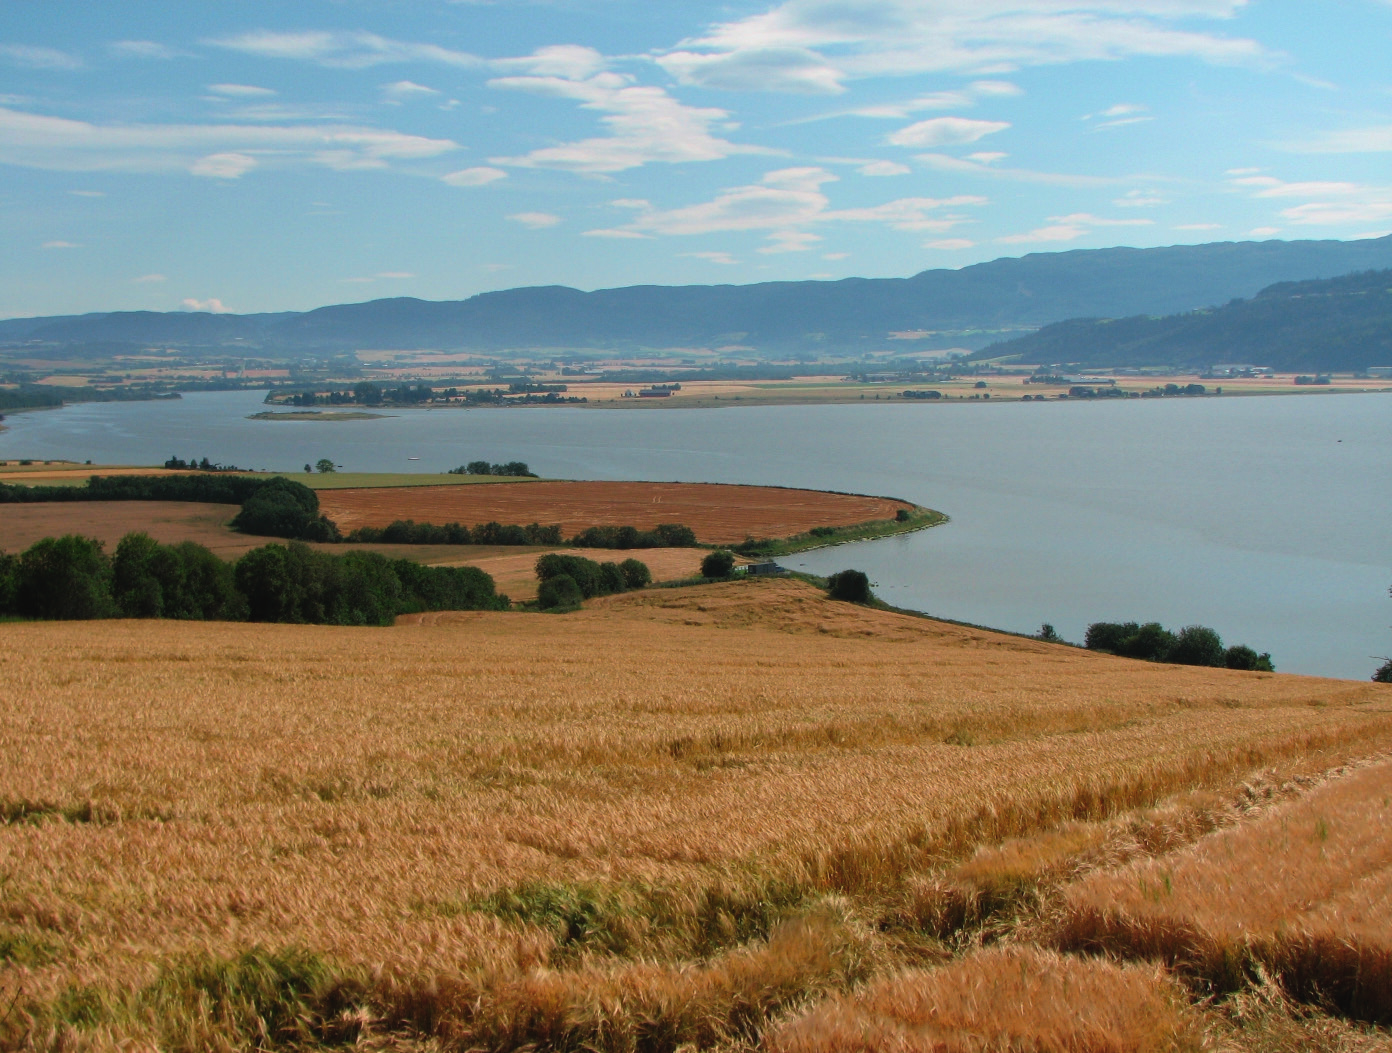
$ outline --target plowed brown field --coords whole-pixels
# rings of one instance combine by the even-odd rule
[[[748,537],[763,538],[788,537],[821,526],[842,526],[893,518],[899,509],[912,509],[908,503],[886,498],[767,487],[707,484],[587,481],[543,481],[460,487],[372,488],[320,492],[321,509],[346,532],[361,526],[381,527],[405,519],[437,524],[456,522],[471,525],[488,522],[559,524],[568,536],[591,526],[629,525],[648,530],[664,522],[689,526],[704,544],[736,543]]]

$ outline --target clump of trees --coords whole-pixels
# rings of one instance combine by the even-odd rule
[[[537,478],[536,474],[530,471],[528,465],[524,462],[517,461],[502,463],[492,463],[482,460],[476,460],[449,470],[447,474],[487,476],[526,477]]]
[[[871,603],[875,598],[871,589],[868,577],[863,571],[848,569],[831,575],[827,580],[828,598],[861,604]]]
[[[722,579],[730,577],[733,573],[735,562],[734,554],[727,550],[716,550],[705,556],[702,561],[700,571],[702,577],[713,579]]]
[[[304,485],[282,477],[268,481],[245,499],[238,514],[230,523],[233,528],[247,534],[311,541],[327,542],[341,540],[336,524],[320,514],[317,493]]]
[[[408,560],[390,560],[376,553],[350,552],[340,556],[317,551],[302,543],[272,544],[250,551],[232,565],[193,541],[166,546],[141,533],[126,534],[109,559],[99,541],[75,535],[43,539],[18,556],[0,555],[0,615],[62,620],[125,617],[387,626],[399,614],[436,610],[501,610],[510,606],[507,597],[496,593],[492,577],[474,567],[427,567]]]
[[[597,526],[588,528],[571,539],[570,544],[577,547],[612,549],[632,549],[674,547],[695,547],[697,543],[695,534],[690,528],[680,524],[659,524],[650,531],[643,531],[631,526]]]
[[[191,459],[187,461],[172,455],[163,465],[166,469],[211,472],[243,472],[245,469],[230,465],[224,465],[212,462],[206,456],[200,459]]]
[[[628,559],[618,563],[602,563],[565,553],[549,553],[538,558],[535,570],[539,581],[538,604],[544,610],[566,610],[578,607],[584,599],[639,589],[651,583],[651,573],[647,565],[635,559]]]
[[[1168,631],[1159,622],[1139,623],[1132,622],[1120,623],[1098,622],[1088,626],[1085,638],[1085,648],[1121,656],[1157,662],[1271,672],[1274,667],[1269,653],[1259,653],[1244,644],[1225,648],[1218,633],[1209,627],[1198,625],[1183,626],[1176,634]]]
[[[542,526],[536,523],[525,525],[504,525],[494,522],[469,527],[458,523],[450,523],[442,526],[400,519],[382,528],[361,526],[348,534],[347,541],[358,543],[519,546],[524,545],[558,545],[564,543],[559,525]]]

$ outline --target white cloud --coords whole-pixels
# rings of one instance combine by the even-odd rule
[[[464,187],[482,186],[500,180],[507,178],[507,173],[501,169],[481,166],[468,168],[450,173],[442,177],[442,181],[453,186]]]
[[[961,250],[974,247],[976,243],[968,239],[955,238],[957,239],[942,239],[930,241],[925,243],[925,247],[933,249],[951,251]]]
[[[429,62],[464,68],[474,68],[487,65],[483,60],[471,54],[434,45],[399,41],[366,32],[331,32],[327,31],[281,32],[260,30],[206,41],[210,45],[267,58],[307,61],[330,67],[357,69],[392,63]]]
[[[642,200],[622,199],[611,204],[636,212],[634,219],[620,227],[586,233],[596,236],[689,236],[731,231],[766,232],[769,243],[758,251],[770,253],[810,250],[819,237],[809,229],[830,223],[873,223],[904,231],[946,231],[967,219],[957,209],[986,203],[986,199],[974,196],[959,196],[945,199],[904,198],[869,207],[833,209],[823,187],[838,178],[820,167],[797,167],[768,172],[759,183],[728,188],[706,202],[670,209],[659,209]]]
[[[970,83],[965,89],[934,92],[897,102],[884,102],[821,114],[791,122],[795,124],[819,121],[837,117],[853,116],[880,119],[906,119],[919,112],[927,110],[958,109],[975,105],[980,98],[998,98],[1022,95],[1023,90],[1011,82],[994,80],[981,80]]]
[[[1150,226],[1154,221],[1147,219],[1111,219],[1099,217],[1088,213],[1075,213],[1070,215],[1049,217],[1049,224],[1026,233],[999,237],[996,242],[1006,244],[1018,244],[1038,242],[1062,242],[1071,241],[1090,233],[1097,227]]]
[[[523,212],[510,215],[506,218],[534,230],[552,227],[562,222],[561,217],[554,214],[543,212]]]
[[[967,159],[983,165],[988,165],[1000,160],[1004,159],[1010,155],[1004,152],[993,152],[983,151],[981,152],[976,152],[966,155]]]
[[[260,98],[273,96],[278,93],[274,90],[259,86],[233,83],[219,83],[206,86],[208,91],[216,95],[234,98]]]
[[[819,242],[824,240],[819,236],[806,231],[794,230],[774,231],[768,238],[769,243],[761,247],[756,251],[765,254],[772,254],[809,251]]]
[[[224,152],[206,156],[195,161],[189,170],[191,174],[205,177],[225,179],[236,179],[257,166],[257,162],[255,158],[243,153],[235,152]]]
[[[1291,223],[1300,225],[1335,226],[1353,224],[1382,223],[1392,218],[1392,185],[1373,185],[1339,181],[1309,181],[1287,182],[1272,176],[1244,174],[1229,181],[1233,186],[1252,192],[1252,196],[1259,199],[1305,199],[1304,203],[1281,209],[1280,216]]]
[[[1316,139],[1293,145],[1290,149],[1306,153],[1379,153],[1392,152],[1392,124],[1330,132]]]
[[[77,70],[84,64],[80,58],[63,51],[47,47],[14,44],[0,44],[0,62],[33,69],[48,70]]]
[[[617,240],[649,240],[652,236],[635,231],[613,228],[590,229],[581,233],[583,236]]]
[[[836,252],[834,253],[825,253],[821,256],[824,260],[833,261],[837,261],[848,258],[850,254],[846,252]]]
[[[806,94],[839,94],[846,90],[842,82],[844,75],[826,62],[814,51],[797,47],[768,47],[715,53],[702,53],[684,50],[670,53],[657,59],[659,65],[681,83],[709,88],[738,91],[775,91]]]
[[[489,65],[501,72],[543,77],[556,77],[577,81],[588,79],[606,68],[607,63],[603,55],[593,48],[577,45],[558,45],[540,48],[527,56],[493,60]]]
[[[737,259],[727,252],[710,251],[677,254],[681,257],[701,259],[713,263],[723,265],[734,265],[738,263]]]
[[[611,134],[538,149],[522,156],[489,158],[492,164],[569,170],[589,174],[609,174],[653,163],[676,163],[720,160],[738,153],[767,153],[761,148],[739,145],[713,134],[714,126],[730,127],[726,110],[692,107],[680,103],[662,88],[636,85],[629,76],[602,71],[580,81],[558,76],[517,76],[497,78],[488,82],[491,87],[578,101],[584,109],[603,112],[602,122]]]
[[[159,273],[151,273],[134,278],[131,282],[139,284],[152,284],[165,282],[168,278],[164,275]]]
[[[869,163],[862,166],[857,169],[860,175],[880,177],[901,175],[910,173],[911,169],[907,166],[897,162],[887,161],[882,160]]]
[[[439,90],[407,80],[402,80],[389,84],[383,85],[381,89],[383,99],[389,103],[399,105],[410,99],[434,96],[442,94]]]
[[[200,300],[193,298],[187,298],[181,301],[181,310],[188,312],[200,312],[216,314],[233,313],[219,298],[211,298],[204,300]]]
[[[1081,188],[1106,187],[1133,180],[1114,177],[1104,177],[1045,172],[1025,169],[996,167],[992,162],[1007,155],[985,154],[973,154],[964,159],[945,154],[929,153],[915,155],[914,159],[927,167],[942,171],[983,176],[1002,180]]]
[[[1026,67],[1092,60],[1117,60],[1132,56],[1196,58],[1213,63],[1249,63],[1267,58],[1264,49],[1252,40],[1214,35],[1176,27],[1182,19],[1230,19],[1247,0],[933,0],[785,0],[762,13],[711,26],[702,36],[685,41],[658,61],[680,82],[714,88],[836,93],[846,90],[846,82],[860,78],[931,73],[992,73]]]
[[[189,172],[221,178],[236,178],[257,164],[309,164],[340,170],[387,168],[393,163],[427,160],[458,149],[458,144],[380,129],[318,124],[276,127],[223,124],[190,125],[124,124],[103,125],[0,108],[0,163],[63,171]]]
[[[889,143],[900,146],[923,148],[930,148],[975,142],[986,136],[1008,129],[1011,125],[1006,122],[979,120],[956,117],[942,117],[921,121],[894,132],[887,137]]]
[[[341,283],[352,284],[369,284],[379,280],[401,280],[414,278],[416,274],[409,272],[380,272],[374,275],[365,277],[357,277],[341,279]]]
[[[1179,231],[1208,231],[1222,229],[1222,225],[1215,223],[1192,223],[1190,224],[1183,224],[1174,226],[1173,229]]]
[[[1103,131],[1151,121],[1155,118],[1146,113],[1146,107],[1138,104],[1120,103],[1096,113],[1084,115],[1081,119],[1086,122],[1097,121],[1092,126],[1092,131]]]
[[[108,50],[116,56],[125,58],[166,61],[181,57],[182,53],[157,42],[146,40],[125,40],[114,42],[108,45]]]
[[[105,192],[93,190],[68,190],[69,195],[87,198],[103,198],[107,196]]]
[[[1280,232],[1280,228],[1267,226],[1253,228],[1249,233],[1249,236],[1256,237],[1272,237]]]
[[[1153,191],[1135,189],[1128,192],[1120,198],[1114,200],[1113,205],[1120,207],[1137,208],[1154,207],[1163,206],[1171,202]]]
[[[42,249],[67,249],[80,247],[78,244],[63,240],[54,240],[43,243]]]

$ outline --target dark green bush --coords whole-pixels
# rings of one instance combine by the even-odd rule
[[[543,609],[549,610],[574,608],[579,606],[584,598],[581,588],[569,575],[559,574],[542,581],[538,591],[538,605]]]
[[[624,576],[627,588],[631,590],[644,588],[651,583],[652,577],[649,567],[644,563],[636,559],[631,558],[623,561],[618,565]]]
[[[20,557],[16,571],[15,612],[26,617],[67,620],[106,618],[117,614],[117,609],[111,594],[111,568],[99,541],[75,535],[67,535],[59,538],[45,538],[35,543]]]
[[[1223,664],[1226,668],[1239,670],[1273,672],[1274,667],[1269,653],[1258,654],[1255,650],[1245,645],[1234,645],[1225,651]]]
[[[703,558],[700,569],[701,575],[706,578],[721,579],[731,576],[735,563],[735,558],[733,553],[727,550],[717,550],[710,553]]]
[[[1182,628],[1175,636],[1174,641],[1165,657],[1167,661],[1179,664],[1199,666],[1223,666],[1225,661],[1225,651],[1219,634],[1211,628],[1198,625],[1191,625]]]
[[[831,575],[827,580],[828,596],[833,599],[863,604],[870,602],[873,598],[868,577],[863,571],[848,569]]]
[[[1392,658],[1389,658],[1376,670],[1371,679],[1375,682],[1387,684],[1392,684]]]

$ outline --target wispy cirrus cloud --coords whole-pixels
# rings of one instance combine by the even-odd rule
[[[80,70],[84,64],[80,57],[71,53],[48,47],[19,44],[0,44],[0,63],[38,70]]]
[[[939,117],[918,122],[901,129],[889,135],[886,140],[893,145],[917,148],[931,148],[972,143],[1012,127],[1008,122],[970,119],[958,117]]]
[[[1048,224],[1028,232],[995,238],[996,242],[1003,244],[1018,244],[1064,242],[1075,240],[1088,234],[1101,227],[1132,227],[1153,225],[1153,221],[1149,219],[1117,219],[1103,218],[1087,213],[1075,213],[1069,215],[1049,217]]]
[[[510,220],[533,230],[538,230],[553,227],[563,222],[561,217],[551,213],[535,211],[512,214],[506,217]]]
[[[1356,224],[1380,223],[1392,218],[1392,185],[1364,184],[1347,181],[1323,180],[1288,182],[1272,176],[1260,174],[1242,174],[1228,180],[1234,187],[1248,191],[1256,199],[1303,199],[1302,203],[1282,209],[1278,214],[1290,223],[1300,225],[1336,226]]]
[[[611,204],[634,213],[633,219],[616,227],[586,232],[592,236],[611,237],[691,236],[722,232],[764,232],[768,243],[758,251],[778,253],[809,250],[821,239],[812,228],[835,223],[872,223],[903,231],[945,231],[967,220],[958,209],[985,204],[986,198],[964,195],[941,199],[921,197],[896,199],[876,206],[834,209],[823,187],[838,180],[836,176],[821,167],[797,167],[768,172],[758,183],[728,188],[708,201],[671,209],[658,209],[646,200],[621,199]]]
[[[442,181],[452,186],[465,187],[473,187],[482,186],[508,178],[508,173],[501,169],[484,166],[476,166],[453,172],[441,177]]]
[[[450,140],[431,139],[388,130],[330,125],[271,127],[228,124],[165,125],[155,124],[103,125],[0,108],[0,163],[63,171],[185,172],[214,178],[234,179],[263,164],[284,165],[310,164],[338,170],[389,168],[394,164],[432,159],[460,148]]]
[[[187,53],[179,51],[166,45],[151,40],[123,40],[110,43],[106,48],[110,53],[119,58],[166,61],[181,57],[187,57]]]
[[[313,31],[291,32],[257,30],[244,33],[208,39],[204,42],[211,46],[267,58],[306,61],[329,67],[356,69],[395,63],[428,62],[463,68],[485,67],[486,61],[469,53],[432,44],[397,40],[368,32]]]
[[[835,94],[846,91],[848,82],[862,78],[942,72],[988,74],[1029,67],[1080,61],[1116,60],[1132,56],[1183,57],[1224,64],[1259,61],[1268,54],[1257,42],[1186,28],[1184,23],[1230,19],[1246,4],[1244,0],[949,0],[785,0],[763,13],[715,25],[656,59],[678,81],[708,88]]]

